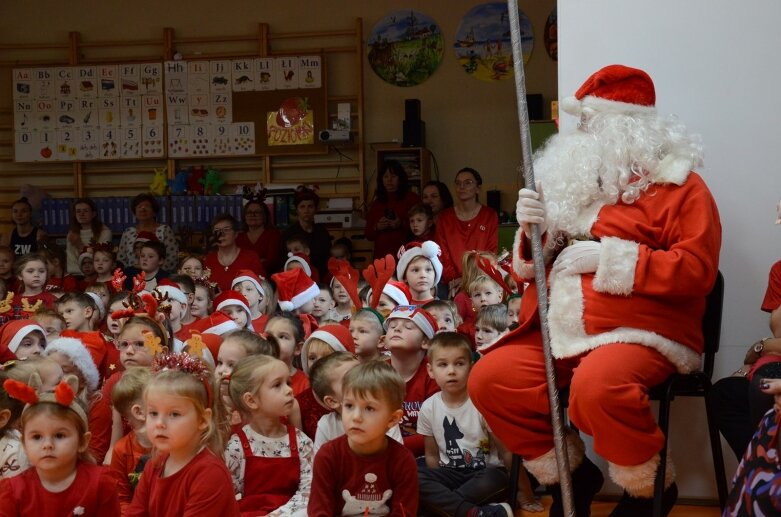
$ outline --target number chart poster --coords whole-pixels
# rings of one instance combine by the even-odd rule
[[[281,66],[282,58],[256,58],[192,61],[169,61],[158,63],[31,68],[13,69],[14,153],[16,162],[78,161],[247,155],[256,153],[255,122],[235,113],[233,93],[251,92],[258,95],[278,95],[286,92],[323,90],[322,56],[292,56],[284,59],[288,66]]]

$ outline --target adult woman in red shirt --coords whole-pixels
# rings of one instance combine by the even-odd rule
[[[474,250],[496,252],[498,247],[498,214],[492,209],[479,203],[479,194],[481,190],[482,178],[476,170],[466,166],[458,172],[455,179],[455,191],[456,197],[454,206],[442,211],[437,219],[435,240],[440,245],[442,253],[440,259],[443,265],[442,280],[450,283],[451,295],[459,288],[461,273],[461,257],[468,251]]]
[[[384,163],[380,174],[378,173],[375,197],[369,208],[365,233],[367,239],[374,242],[374,258],[381,258],[388,254],[395,257],[400,246],[406,243],[409,232],[409,220],[408,213],[411,207],[420,202],[418,195],[410,191],[406,172],[399,162],[393,160],[389,160]]]
[[[236,243],[240,248],[253,251],[257,254],[266,273],[270,274],[279,271],[282,264],[280,253],[280,232],[271,225],[269,209],[260,197],[255,197],[250,199],[244,207],[243,216],[246,231],[239,233],[236,239]]]
[[[204,265],[211,270],[210,281],[217,283],[220,291],[230,290],[232,281],[242,269],[248,269],[261,276],[266,276],[257,254],[253,251],[242,249],[236,244],[237,231],[239,223],[235,218],[228,214],[224,214],[215,218],[212,227],[212,233],[217,249],[209,252],[204,259]]]

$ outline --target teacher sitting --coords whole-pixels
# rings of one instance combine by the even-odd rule
[[[374,242],[374,258],[381,258],[389,254],[395,257],[400,247],[407,243],[410,230],[408,212],[416,204],[420,202],[418,195],[410,191],[406,172],[400,163],[394,160],[387,160],[378,175],[374,199],[369,207],[365,232],[365,237],[369,240]]]
[[[221,291],[227,291],[231,289],[232,280],[237,277],[240,270],[248,269],[262,276],[266,276],[257,254],[253,251],[240,248],[236,241],[238,233],[239,223],[231,214],[224,214],[216,217],[212,225],[212,237],[217,249],[209,252],[204,259],[204,265],[211,270],[210,281],[216,283]]]
[[[453,207],[443,210],[437,220],[435,239],[440,246],[443,269],[442,280],[450,283],[451,294],[457,288],[462,274],[461,267],[461,257],[470,250],[497,252],[498,244],[498,214],[492,209],[479,203],[479,198],[482,182],[480,174],[474,169],[466,166],[458,172],[455,179],[455,203]]]
[[[131,201],[131,209],[137,221],[136,226],[127,228],[121,237],[117,258],[126,267],[136,266],[137,258],[135,247],[136,240],[140,237],[148,240],[161,242],[165,246],[166,256],[161,266],[164,271],[176,271],[178,264],[178,245],[173,230],[168,226],[157,222],[156,217],[159,207],[155,198],[151,194],[143,193],[134,197]]]
[[[67,266],[67,273],[81,275],[79,257],[85,247],[93,243],[110,243],[112,239],[112,232],[107,226],[103,224],[98,216],[97,207],[91,199],[85,198],[79,198],[74,201],[72,205],[66,244]]]
[[[268,207],[260,197],[252,197],[245,205],[243,211],[243,218],[246,231],[239,233],[236,239],[236,243],[240,248],[253,251],[257,254],[266,274],[277,272],[281,266],[280,253],[280,232],[270,224],[270,213]]]

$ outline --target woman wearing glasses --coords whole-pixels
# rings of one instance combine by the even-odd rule
[[[237,276],[240,270],[245,269],[251,270],[261,276],[265,276],[265,272],[256,252],[240,248],[237,244],[237,240],[239,223],[234,217],[228,214],[224,214],[216,217],[212,225],[212,240],[217,248],[209,251],[204,260],[204,265],[211,270],[210,281],[216,283],[221,291],[230,290],[232,280]]]
[[[236,244],[242,249],[253,251],[257,254],[266,273],[270,274],[278,271],[281,265],[279,252],[280,246],[280,234],[275,227],[269,226],[270,214],[267,205],[259,198],[252,198],[245,204],[243,212],[243,220],[246,230],[237,235]]]
[[[473,250],[497,252],[498,244],[498,215],[494,210],[481,204],[479,198],[482,182],[480,174],[474,169],[466,166],[458,172],[455,179],[455,202],[453,207],[442,211],[437,220],[435,239],[441,248],[441,261],[443,265],[442,280],[450,283],[451,294],[458,290],[461,274],[461,257],[468,251]]]
[[[137,239],[160,242],[165,246],[166,252],[161,268],[166,271],[176,271],[178,263],[178,243],[171,227],[157,222],[156,217],[159,207],[157,201],[151,194],[143,193],[134,197],[131,201],[131,209],[137,221],[136,226],[127,228],[121,236],[117,258],[125,267],[135,267],[138,262],[137,248],[135,246]]]
[[[365,234],[367,239],[374,242],[374,258],[381,258],[388,254],[395,257],[400,247],[406,243],[410,230],[408,212],[416,204],[420,202],[418,195],[410,191],[406,172],[399,162],[392,160],[387,160],[378,174],[375,196],[368,210]]]

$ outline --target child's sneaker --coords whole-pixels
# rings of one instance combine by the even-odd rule
[[[494,503],[488,505],[474,508],[469,514],[470,517],[513,517],[514,513],[508,503]]]

